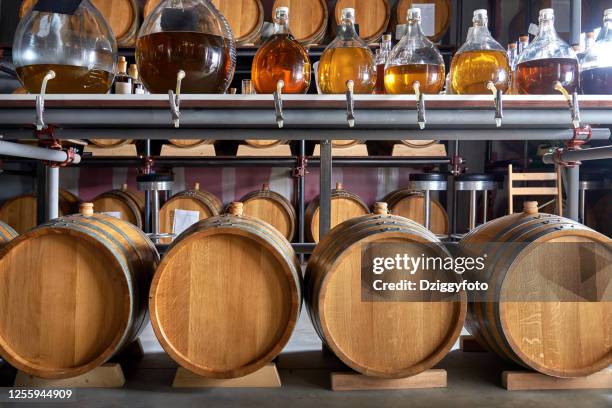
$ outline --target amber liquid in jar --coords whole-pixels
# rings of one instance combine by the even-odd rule
[[[580,81],[583,93],[593,95],[612,95],[612,67],[607,67],[605,68],[596,68],[587,70],[582,72]]]
[[[554,85],[557,81],[561,83],[566,90],[570,93],[574,92],[578,89],[579,81],[579,70],[577,61],[575,59],[562,58],[544,59],[528,61],[518,65],[515,73],[516,77],[515,81],[517,94],[558,94],[559,92],[554,89]]]
[[[347,47],[343,48],[334,48],[327,50],[322,56],[318,68],[319,86],[323,94],[338,94],[345,93],[347,89],[346,83],[350,80],[354,80],[354,93],[359,94],[372,94],[375,88],[377,76],[372,54],[368,49],[353,47]]]
[[[275,34],[258,52],[254,60],[252,68],[252,79],[256,92],[262,94],[268,94],[276,92],[278,80],[283,80],[285,85],[281,92],[291,94],[302,94],[307,92],[309,88],[311,80],[311,67],[307,53],[302,46],[291,39],[288,34]]]
[[[426,94],[437,94],[442,91],[445,84],[445,69],[443,65],[425,64],[412,64],[408,65],[402,65],[390,67],[385,71],[384,82],[388,94],[414,94],[414,83],[418,80],[420,87],[420,92]]]
[[[220,36],[195,32],[159,32],[143,36],[137,40],[136,57],[142,82],[151,93],[166,93],[170,90],[176,90],[177,74],[179,70],[183,70],[187,76],[182,80],[181,93],[225,93],[231,82],[233,76],[232,61],[236,56],[231,54],[230,40]]]
[[[508,90],[510,82],[511,69],[509,65],[506,53],[502,51],[480,50],[476,51],[469,51],[456,55],[452,61],[451,70],[451,84],[455,94],[487,94],[491,92],[487,87],[487,82],[492,82],[496,87],[504,92]]]
[[[377,72],[376,81],[376,86],[375,84],[374,94],[384,94],[386,93],[385,84],[385,64],[377,64],[376,67],[376,74]]]
[[[36,94],[40,93],[43,79],[50,70],[54,71],[56,75],[54,79],[47,81],[46,93],[53,94],[58,94],[62,93],[71,94],[106,94],[111,87],[114,75],[110,72],[77,66],[49,64],[38,64],[20,67],[16,69],[18,75],[24,87],[31,93]]]

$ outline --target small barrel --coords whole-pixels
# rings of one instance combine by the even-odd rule
[[[171,139],[167,141],[172,145],[179,148],[190,148],[202,145],[203,144],[214,144],[215,142],[214,140],[202,139]]]
[[[260,140],[254,139],[250,140],[251,139],[243,141],[247,144],[252,147],[259,148],[268,148],[287,143],[283,140]]]
[[[242,203],[232,203],[228,214],[210,218],[193,225],[171,244],[153,279],[150,295],[150,311],[153,328],[163,348],[178,364],[198,375],[213,378],[236,378],[257,371],[275,358],[287,343],[299,317],[301,306],[301,271],[297,257],[290,243],[272,226],[255,218],[242,215]]]
[[[132,140],[110,139],[89,139],[89,142],[96,147],[101,148],[115,148],[129,144],[130,144],[134,141]]]
[[[0,249],[0,356],[18,369],[36,377],[57,379],[70,378],[86,373],[103,364],[137,337],[147,321],[147,296],[149,285],[159,259],[156,249],[143,232],[131,224],[108,216],[93,213],[93,204],[82,204],[83,214],[59,218],[22,234]]]
[[[199,183],[195,183],[193,190],[184,191],[176,194],[167,201],[162,207],[159,214],[160,230],[162,234],[178,234],[182,232],[177,229],[178,225],[175,222],[175,215],[177,211],[197,212],[197,219],[201,220],[221,214],[223,210],[223,204],[220,199],[213,194],[200,189]],[[167,243],[171,240],[166,239],[161,241]]]
[[[355,146],[363,143],[363,140],[332,140],[332,147],[335,148],[346,148]]]
[[[486,293],[470,302],[468,310],[467,329],[480,343],[503,357],[520,365],[554,377],[572,377],[587,376],[612,365],[612,304],[609,293],[612,276],[609,265],[612,240],[594,230],[563,217],[538,212],[537,202],[526,202],[523,212],[496,219],[473,230],[462,239],[459,249],[469,256],[487,256],[486,268],[477,278],[490,284]],[[596,295],[599,300],[574,295],[576,287]]]
[[[140,4],[138,0],[92,0],[92,4],[100,11],[110,26],[117,40],[118,46],[134,46],[140,25],[140,19],[141,13],[140,8]],[[21,4],[19,12],[21,18],[36,4],[38,0],[24,0]]]
[[[329,232],[316,247],[309,261],[305,275],[306,281],[305,299],[312,322],[318,334],[325,343],[346,365],[367,376],[390,378],[400,378],[415,375],[432,367],[448,353],[459,336],[463,326],[467,307],[467,297],[464,292],[448,301],[400,301],[394,300],[366,301],[362,299],[362,277],[363,247],[367,244],[379,243],[404,245],[409,256],[420,257],[425,253],[440,256],[450,256],[438,238],[419,224],[404,218],[386,214],[386,206],[380,202],[375,208],[375,214],[359,217],[343,222]]]
[[[296,40],[303,44],[319,44],[325,36],[327,29],[329,14],[326,0],[275,0],[273,4],[273,9],[280,7],[289,7],[289,24],[291,32]]]
[[[388,203],[390,212],[395,215],[401,216],[412,220],[422,225],[425,223],[424,206],[424,194],[406,189],[401,189],[390,193],[382,200]],[[440,202],[432,198],[431,201],[430,224],[430,228],[433,233],[440,235],[448,235],[449,231],[449,224],[448,215],[445,209]]]
[[[139,228],[143,228],[143,223],[145,202],[143,197],[128,189],[127,184],[123,184],[122,188],[106,192],[96,197],[92,201],[97,212],[112,216],[131,223]]]
[[[421,8],[423,17],[427,17],[427,22],[432,20],[429,16],[433,14],[434,27],[423,27],[426,35],[434,42],[440,41],[450,26],[452,18],[452,5],[450,0],[398,0],[395,15],[395,23],[399,25],[407,23],[407,13],[409,8]]]
[[[16,230],[19,235],[23,233],[37,225],[37,197],[33,194],[26,194],[7,200],[0,209],[0,221],[6,223]],[[78,207],[79,199],[75,195],[64,189],[59,189],[59,216],[72,214],[78,211]]]
[[[246,195],[240,200],[244,206],[244,214],[264,221],[276,228],[284,237],[291,241],[295,233],[296,225],[296,214],[295,209],[290,201],[280,194],[270,190],[269,185],[264,183],[261,190],[252,192]]]
[[[336,188],[332,190],[331,205],[331,228],[347,220],[368,214],[370,212],[368,207],[359,196],[351,192],[344,190],[341,183],[337,183]],[[320,197],[316,197],[313,201],[310,202],[306,209],[305,217],[307,238],[312,242],[319,242],[319,227]]]
[[[390,21],[391,11],[390,5],[388,0],[337,0],[334,13],[335,21],[332,28],[334,32],[336,27],[341,23],[341,11],[346,8],[355,8],[356,18],[355,24],[359,25],[359,34],[361,39],[368,43],[373,43],[379,41],[387,29]]]
[[[18,235],[16,231],[11,227],[7,224],[0,222],[0,249],[6,244]]]
[[[213,4],[227,20],[234,35],[237,45],[242,45],[255,43],[260,38],[264,20],[264,11],[263,6],[260,0],[212,0]],[[144,16],[147,17],[162,0],[148,0],[144,7]]]

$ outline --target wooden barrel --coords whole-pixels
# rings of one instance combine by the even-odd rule
[[[596,230],[607,236],[612,237],[612,193],[608,193],[598,200],[597,201],[587,214],[587,219],[589,220]]]
[[[235,38],[237,45],[253,44],[259,39],[264,21],[264,11],[263,6],[260,0],[212,0],[213,5],[218,9],[228,22]],[[147,17],[162,0],[148,0],[144,7],[144,16]]]
[[[369,207],[363,202],[359,196],[343,189],[342,183],[336,183],[336,189],[332,190],[331,211],[331,228],[347,220],[364,215],[369,214]],[[319,197],[317,197],[307,205],[305,216],[307,238],[312,242],[319,242]]]
[[[114,190],[106,192],[96,197],[92,201],[97,212],[112,216],[131,223],[136,226],[142,229],[144,214],[145,202],[143,197],[137,193],[129,190],[127,184],[124,184],[121,189]]]
[[[0,221],[6,223],[16,230],[19,234],[23,233],[37,225],[37,197],[33,194],[26,194],[7,200],[0,209]],[[59,194],[59,216],[68,215],[77,212],[79,200],[76,196],[66,190],[60,189]]]
[[[259,140],[253,139],[251,140],[245,140],[244,142],[248,145],[252,147],[259,148],[266,148],[273,147],[279,145],[284,144],[288,141],[280,140]]]
[[[243,210],[245,215],[259,219],[268,223],[277,229],[287,240],[291,241],[295,233],[297,215],[291,202],[281,194],[271,191],[268,184],[264,184],[261,190],[252,192],[246,195],[240,200],[244,206]]]
[[[199,183],[195,183],[193,190],[184,191],[176,194],[165,203],[160,210],[159,218],[160,226],[160,232],[165,234],[180,233],[175,224],[175,215],[177,210],[182,211],[197,212],[197,219],[201,220],[218,215],[223,211],[223,202],[213,194],[200,189]],[[163,239],[162,242],[169,243],[171,239]]]
[[[280,7],[289,7],[289,23],[290,29],[296,40],[303,44],[317,44],[321,42],[325,36],[329,17],[329,13],[326,0],[275,0],[273,4],[273,9]]]
[[[128,144],[132,144],[133,140],[110,139],[89,139],[89,142],[95,146],[101,148],[114,148],[122,146]]]
[[[0,222],[0,249],[7,243],[17,236],[18,235],[16,231],[11,227],[7,224]]]
[[[414,148],[423,148],[428,147],[434,145],[438,143],[438,140],[401,140],[400,142],[405,145]]]
[[[214,140],[202,139],[169,139],[168,142],[174,146],[180,148],[190,148],[202,145],[203,144],[214,144],[215,142]]]
[[[388,0],[337,0],[335,8],[335,21],[332,28],[336,28],[341,22],[341,13],[343,8],[351,8],[355,9],[356,15],[356,19],[355,23],[359,25],[359,35],[365,42],[370,43],[379,41],[387,29],[389,24],[391,12],[390,6]]]
[[[424,206],[424,197],[423,193],[405,189],[401,189],[390,193],[382,200],[388,203],[390,212],[395,215],[401,216],[412,220],[422,225],[425,223]],[[431,231],[435,234],[442,235],[448,235],[449,231],[449,223],[448,216],[445,209],[439,201],[431,198],[430,227]]]
[[[134,46],[140,25],[140,5],[138,0],[92,0],[92,4],[99,10],[110,26],[117,40],[117,46]],[[22,18],[37,2],[37,0],[23,0],[20,7],[19,14]]]
[[[434,15],[434,26],[433,33],[427,32],[426,33],[433,42],[438,42],[448,30],[452,19],[452,5],[450,0],[399,0],[396,7],[395,18],[395,24],[407,24],[407,13],[409,8],[421,8],[423,16],[426,16],[433,12]],[[425,26],[423,30],[428,30]]]
[[[490,283],[485,295],[470,303],[468,310],[467,328],[482,345],[511,361],[544,374],[557,377],[572,377],[585,376],[601,370],[612,364],[612,303],[609,296],[612,274],[610,270],[610,239],[580,224],[556,215],[538,213],[537,202],[526,202],[524,212],[498,218],[471,231],[460,243],[460,249],[472,256],[487,255],[486,269],[478,275],[479,280]],[[601,301],[574,296],[576,285],[582,288],[587,284],[589,292],[608,298]],[[590,246],[569,245],[580,242]]]
[[[385,214],[385,203],[378,203],[374,214],[351,219],[339,225],[323,238],[312,254],[307,266],[305,299],[312,322],[321,339],[345,364],[364,375],[388,378],[399,378],[415,375],[432,367],[448,353],[460,334],[466,314],[467,300],[465,292],[450,301],[400,301],[396,300],[362,301],[362,248],[364,244],[378,243],[403,244],[418,257],[425,253],[440,256],[450,256],[437,237],[417,223],[404,218]]]
[[[170,246],[153,279],[150,295],[150,311],[153,328],[163,348],[180,365],[198,375],[214,378],[235,378],[257,371],[276,357],[287,343],[299,317],[301,306],[301,271],[297,257],[290,243],[272,226],[257,219],[242,215],[242,203],[234,203],[230,208],[230,214],[213,217],[193,225]]]
[[[332,147],[335,148],[346,148],[355,146],[363,143],[363,141],[361,140],[332,140]]]
[[[44,378],[71,378],[85,373],[101,365],[136,338],[147,321],[147,296],[149,284],[159,259],[156,249],[143,232],[129,223],[107,216],[93,213],[93,204],[86,204],[84,214],[60,218],[31,230],[15,239],[0,250],[0,355],[14,367],[31,375]]]

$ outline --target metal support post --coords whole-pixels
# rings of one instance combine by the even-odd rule
[[[579,166],[572,167],[567,167],[567,181],[568,179],[567,187],[567,204],[568,212],[567,217],[575,221],[579,221],[579,175],[580,173]]]
[[[46,176],[47,180],[46,187],[45,197],[47,204],[47,211],[45,221],[48,221],[59,217],[59,167],[47,166],[46,169]]]
[[[319,236],[321,240],[331,228],[331,202],[332,180],[332,144],[330,139],[320,140],[320,158],[321,162],[320,169],[320,200],[319,223]]]

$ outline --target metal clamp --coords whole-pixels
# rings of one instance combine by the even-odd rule
[[[293,177],[297,178],[301,178],[305,177],[308,173],[307,167],[308,161],[308,157],[306,156],[299,156],[298,159],[298,163],[296,167],[293,172]]]
[[[561,93],[565,98],[568,104],[570,111],[572,121],[572,125],[575,130],[581,127],[580,122],[581,122],[580,113],[580,109],[578,99],[578,95],[575,91],[571,96],[569,93],[558,80],[554,84],[554,89]]]
[[[44,77],[41,85],[41,89],[40,94],[36,96],[36,130],[41,131],[46,128],[44,121],[44,113],[45,109],[44,104],[44,100],[46,92],[47,84],[48,82],[56,77],[56,73],[50,69]]]
[[[183,70],[179,70],[177,74],[176,94],[171,90],[168,91],[170,106],[172,117],[172,121],[175,128],[179,128],[180,124],[180,115],[181,117],[180,108],[180,97],[182,80],[184,79],[186,74]]]
[[[348,80],[346,84],[347,88],[346,94],[347,104],[347,121],[350,128],[352,128],[355,126],[354,105],[354,81]]]
[[[487,82],[487,87],[492,93],[494,98],[495,104],[495,119],[496,127],[500,128],[502,124],[503,114],[503,92],[500,88],[499,90],[492,81]]]
[[[426,119],[426,111],[424,98],[424,94],[420,90],[420,82],[416,80],[413,84],[413,90],[414,88],[417,104],[417,121],[420,129],[423,130],[425,129]]]
[[[282,89],[284,88],[285,84],[283,80],[279,80],[277,83],[277,88],[274,94],[275,109],[276,115],[276,122],[279,128],[283,129],[284,123],[283,105],[282,98]]]

